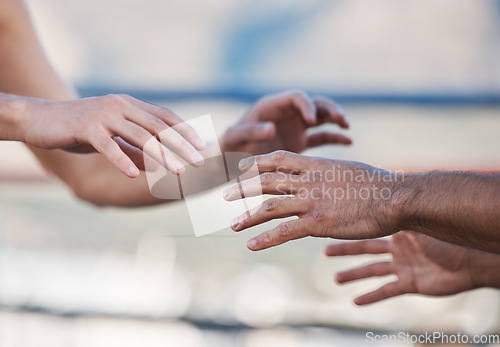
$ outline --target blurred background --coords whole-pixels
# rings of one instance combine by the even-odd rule
[[[265,93],[298,88],[332,97],[344,106],[355,142],[349,149],[331,146],[310,150],[306,154],[363,161],[376,166],[413,172],[432,170],[500,171],[500,0],[421,0],[308,0],[222,0],[202,1],[28,0],[28,4],[41,39],[54,66],[86,96],[122,92],[169,107],[186,119],[210,113],[219,133],[238,120],[257,98]],[[339,286],[332,279],[337,271],[371,261],[373,257],[326,259],[322,250],[334,240],[305,239],[253,254],[245,248],[246,239],[273,226],[273,222],[240,234],[195,238],[184,202],[139,209],[98,208],[75,199],[65,187],[45,173],[22,144],[0,142],[0,346],[275,346],[366,346],[365,332],[433,332],[484,334],[500,332],[500,292],[488,288],[441,299],[408,295],[359,309],[351,302],[354,297],[393,279],[383,278]]]

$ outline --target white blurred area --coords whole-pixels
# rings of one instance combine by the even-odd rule
[[[438,331],[478,334],[500,331],[500,292],[486,289],[444,298],[427,298],[409,295],[359,309],[351,299],[391,279],[374,279],[341,286],[333,283],[334,272],[373,260],[370,256],[327,259],[322,252],[330,240],[308,238],[255,254],[245,248],[246,239],[273,226],[273,222],[236,235],[195,238],[184,202],[139,209],[97,208],[76,200],[66,188],[45,173],[22,144],[0,143],[0,315],[0,346],[247,346],[366,346],[364,331]],[[411,93],[455,92],[460,93],[500,92],[500,62],[499,26],[500,6],[496,0],[443,0],[439,1],[381,0],[372,1],[348,0],[195,1],[31,0],[27,2],[52,61],[65,78],[78,85],[137,89],[200,90],[237,87],[263,89],[303,88],[328,92]],[[500,108],[489,106],[346,105],[354,145],[348,148],[328,147],[311,150],[307,154],[363,161],[376,166],[407,171],[444,170],[500,170]],[[210,113],[219,134],[245,112],[249,104],[228,100],[194,101],[164,104],[186,119]]]

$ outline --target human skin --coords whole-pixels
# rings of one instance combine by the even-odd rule
[[[353,300],[358,305],[365,305],[381,301],[396,296],[411,293],[435,296],[441,296],[454,294],[482,287],[489,287],[500,288],[500,255],[481,251],[479,250],[447,243],[426,235],[410,231],[401,231],[391,236],[389,240],[384,239],[344,242],[327,246],[325,253],[329,257],[369,254],[390,254],[393,258],[389,261],[374,262],[362,266],[337,273],[336,281],[341,284],[377,276],[395,275],[397,279],[373,291],[363,294]]]
[[[224,198],[230,201],[241,198],[240,189],[248,196],[264,194],[283,195],[268,200],[259,206],[235,218],[232,223],[233,230],[238,231],[278,218],[297,216],[299,218],[282,223],[275,228],[249,240],[247,246],[252,250],[260,250],[307,236],[326,237],[341,239],[362,239],[377,238],[393,234],[401,230],[413,230],[444,241],[490,252],[500,253],[500,175],[482,175],[466,173],[432,173],[416,175],[397,174],[362,163],[309,157],[284,151],[248,158],[240,162],[240,170],[259,170],[261,174],[224,190]]]
[[[269,96],[257,101],[247,114],[219,140],[222,151],[246,152],[255,154],[269,152],[280,148],[301,151],[309,147],[329,143],[347,144],[351,142],[347,137],[332,133],[323,133],[319,135],[306,135],[306,129],[327,122],[337,124],[344,129],[348,126],[341,109],[332,101],[322,98],[312,98],[300,91],[296,91]],[[17,0],[3,0],[0,4],[0,92],[43,99],[50,104],[52,99],[57,107],[72,105],[72,101],[55,102],[57,100],[76,100],[77,96],[73,89],[63,82],[49,63],[40,45],[24,4]],[[140,172],[138,176],[132,180],[113,167],[105,157],[94,153],[83,155],[59,149],[46,150],[29,144],[30,149],[47,170],[52,172],[68,185],[77,196],[97,205],[132,206],[142,206],[166,202],[151,195],[144,172]],[[108,133],[128,157],[141,170],[140,163],[144,162],[142,149],[133,145],[141,145],[113,133]],[[189,183],[201,190],[210,185],[197,179]],[[119,99],[125,99],[125,104],[132,104],[131,98],[124,96],[107,98],[113,103]],[[83,144],[78,146],[83,151],[95,151],[94,147]],[[225,173],[224,168],[215,168],[216,172],[211,172],[207,177]],[[42,123],[35,132],[39,133],[46,127]],[[143,107],[151,107],[134,99],[133,103],[139,104]],[[289,137],[300,138],[300,142],[290,141]],[[65,140],[61,143],[65,148],[68,144]],[[71,121],[66,123],[70,127],[74,126]],[[177,182],[171,189],[178,189]],[[47,117],[55,116],[47,111]],[[81,100],[77,103],[93,102]],[[79,150],[73,146],[70,150]],[[289,123],[295,124],[290,128]],[[70,145],[76,143],[69,141]]]
[[[41,149],[53,149],[60,148],[80,152],[89,152],[88,145],[104,156],[123,173],[131,178],[139,176],[139,169],[114,138],[119,137],[134,147],[143,149],[146,154],[175,174],[185,172],[184,165],[176,158],[175,153],[193,166],[202,166],[204,159],[198,151],[204,149],[205,145],[194,129],[170,110],[143,102],[127,95],[109,95],[102,97],[57,101],[23,97],[0,93],[0,139],[19,141]]]

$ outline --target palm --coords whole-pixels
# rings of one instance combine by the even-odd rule
[[[403,293],[418,293],[432,295],[445,295],[457,293],[471,288],[472,284],[467,262],[469,249],[437,240],[428,236],[409,231],[402,231],[392,236],[389,246],[389,250],[393,257],[394,272],[398,278],[397,283]]]

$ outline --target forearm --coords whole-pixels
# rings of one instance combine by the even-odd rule
[[[10,16],[0,19],[0,91],[46,99],[76,99],[76,93],[62,81],[47,60],[37,39],[26,10],[19,0],[7,0],[0,3],[0,13],[7,11],[6,4],[10,5],[8,11]],[[126,177],[114,167],[101,155],[85,155],[70,153],[60,150],[46,150],[30,146],[29,147],[43,165],[62,180],[81,198],[99,205],[132,206],[140,206],[160,203],[166,200],[156,198],[151,194],[144,174],[132,180]],[[196,192],[215,186],[214,180],[222,184],[218,178],[226,176],[224,166],[207,168],[204,164],[203,174],[199,173],[183,177],[183,190]],[[6,132],[14,139],[22,139],[22,135],[18,134],[12,129],[22,127],[15,123],[19,118],[5,116]],[[175,180],[162,188],[179,191],[179,183]],[[41,129],[53,128],[53,123],[37,127]],[[36,112],[31,112],[32,116],[42,117]],[[69,139],[72,144],[75,139]]]
[[[220,158],[212,160],[208,159],[201,168],[188,166],[186,172],[180,176],[180,183],[177,176],[169,172],[165,172],[165,176],[161,180],[161,184],[150,187],[147,180],[147,173],[143,171],[138,177],[131,179],[119,173],[113,177],[109,172],[109,165],[107,161],[99,160],[103,157],[98,154],[72,154],[60,151],[59,156],[46,155],[47,151],[43,151],[39,154],[45,164],[50,166],[57,176],[65,178],[65,183],[70,186],[76,195],[80,198],[101,206],[109,205],[125,207],[145,206],[174,201],[209,189],[225,183],[227,179],[225,168]],[[71,161],[71,165],[61,165],[60,158],[67,158]]]
[[[77,97],[76,92],[62,80],[50,65],[38,41],[30,21],[28,14],[21,1],[11,0],[0,3],[0,13],[9,13],[4,17],[0,16],[0,92],[54,100],[73,99]],[[31,150],[46,169],[54,173],[70,187],[77,196],[96,204],[102,205],[135,206],[152,204],[162,202],[152,196],[143,177],[133,180],[126,177],[107,162],[102,155],[82,155],[70,153],[60,150],[45,150],[29,146]],[[19,139],[20,135],[8,135],[14,139]]]
[[[0,140],[15,141],[20,141],[24,142],[23,119],[23,104],[20,100],[20,97],[2,93],[0,93]]]
[[[500,175],[481,175],[462,173],[428,173],[430,174],[404,176],[396,189],[393,200],[397,210],[398,226],[400,230],[415,230],[445,241],[491,252],[500,253]]]

